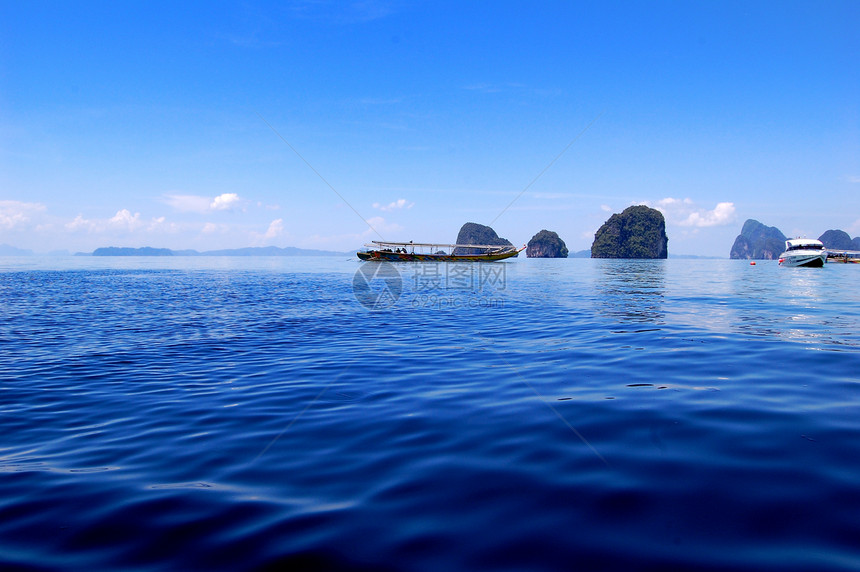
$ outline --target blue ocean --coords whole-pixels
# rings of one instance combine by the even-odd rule
[[[772,261],[519,259],[496,263],[363,263],[347,256],[322,258],[0,258],[0,567],[4,570],[585,570],[858,570],[860,556],[860,266],[829,264],[824,269],[782,268]]]

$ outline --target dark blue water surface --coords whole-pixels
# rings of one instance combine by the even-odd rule
[[[385,268],[344,258],[273,259],[1,259],[0,277],[0,568],[107,570],[205,569],[388,570],[568,570],[613,569],[856,570],[860,565],[860,266],[831,264],[822,269],[786,269],[772,262],[545,260],[433,267],[400,263]]]

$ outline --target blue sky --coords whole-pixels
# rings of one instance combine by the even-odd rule
[[[491,223],[500,235],[519,245],[543,228],[558,232],[572,251],[589,248],[595,231],[610,215],[636,203],[659,207],[666,215],[670,253],[726,256],[745,219],[754,218],[789,235],[817,236],[833,227],[860,234],[860,2],[382,2],[33,2],[0,1],[0,242],[37,251],[88,251],[106,245],[209,249],[269,245],[351,250],[372,239],[452,242],[463,222]]]

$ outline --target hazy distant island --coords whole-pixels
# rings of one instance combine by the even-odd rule
[[[776,260],[785,249],[786,236],[776,227],[769,227],[754,219],[748,219],[744,224],[731,249],[730,254],[730,259],[763,260]],[[818,238],[829,250],[860,250],[860,236],[853,239],[843,230],[827,230]]]
[[[17,248],[7,244],[0,244],[0,256],[30,256],[34,255],[34,251],[23,249]]]
[[[175,256],[174,251],[166,248],[160,248],[144,247],[138,248],[116,247],[103,247],[95,250],[91,256]]]
[[[290,247],[283,248],[272,246],[266,247],[253,247],[205,251],[201,252],[194,250],[175,250],[163,248],[142,247],[138,248],[124,247],[106,247],[98,248],[92,252],[91,256],[344,256],[352,253],[321,250],[305,249]],[[76,253],[80,256],[87,256],[87,253]]]
[[[642,205],[628,207],[621,213],[615,213],[597,230],[591,250],[591,258],[667,259],[668,255],[668,238],[665,231],[665,221],[661,211]]]
[[[534,235],[527,245],[526,254],[528,258],[567,258],[569,253],[565,243],[555,231],[549,231],[544,229]]]

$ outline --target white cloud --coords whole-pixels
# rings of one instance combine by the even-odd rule
[[[729,202],[723,202],[717,204],[713,210],[705,211],[695,211],[689,214],[687,218],[683,222],[679,223],[682,226],[708,227],[729,225],[735,221],[735,208],[733,203]]]
[[[849,227],[849,231],[851,234],[860,233],[860,219],[858,219]]]
[[[264,238],[268,239],[272,239],[277,237],[283,234],[284,228],[282,219],[276,219],[271,222],[265,234],[264,233]]]
[[[605,212],[611,212],[612,210],[612,208],[608,205],[603,204],[603,205],[600,206],[601,210]]]
[[[414,206],[414,202],[410,202],[402,198],[397,200],[386,205],[379,203],[373,203],[373,208],[386,212],[405,208],[410,210]]]
[[[147,227],[147,231],[152,232],[162,232],[173,233],[177,232],[182,228],[174,222],[168,222],[164,216],[160,217],[153,217]]]
[[[690,198],[679,199],[668,197],[656,202],[655,207],[663,213],[668,222],[679,226],[700,228],[705,227],[724,226],[734,223],[736,219],[736,210],[733,202],[720,202],[711,210],[698,207]]]
[[[670,208],[671,207],[679,207],[683,205],[692,205],[693,201],[688,198],[682,200],[668,197],[657,201],[657,208],[662,207]]]
[[[137,229],[143,225],[143,223],[140,219],[140,213],[135,213],[133,216],[130,211],[126,209],[122,209],[116,213],[116,215],[108,220],[108,224],[115,228],[119,228],[124,230],[133,231]]]
[[[215,211],[229,210],[237,206],[241,200],[237,193],[224,193],[213,198],[204,196],[192,195],[165,195],[164,200],[171,207],[180,212],[191,212],[201,214],[205,214]]]
[[[848,182],[853,183],[860,183],[860,176],[858,176],[854,175],[856,176],[848,176],[847,178]]]
[[[94,231],[96,228],[96,224],[93,220],[85,219],[79,213],[74,220],[70,222],[65,224],[65,228],[72,231],[81,230]]]
[[[30,222],[32,215],[38,212],[44,211],[46,207],[39,203],[30,203],[12,200],[4,200],[0,202],[0,228],[11,230],[16,227]]]
[[[214,198],[208,207],[213,210],[227,210],[233,208],[239,200],[237,193],[224,193]]]
[[[167,222],[166,217],[153,217],[148,223],[141,219],[140,213],[132,213],[127,209],[120,209],[114,216],[107,219],[86,219],[80,213],[71,221],[63,226],[69,231],[85,231],[89,233],[126,232],[136,232],[142,229],[152,233],[175,232],[181,229],[174,223]]]
[[[267,229],[264,233],[255,232],[255,231],[250,232],[250,236],[254,245],[257,246],[262,246],[270,243],[275,239],[285,235],[283,219],[274,219],[269,225]]]
[[[214,233],[218,231],[220,227],[216,224],[211,222],[207,222],[202,228],[201,232],[206,234],[210,234]]]

